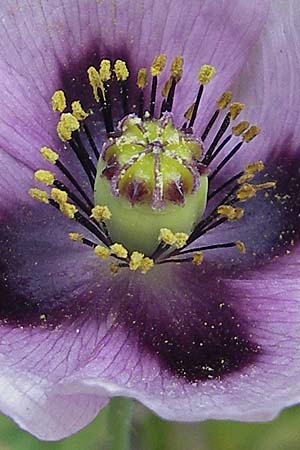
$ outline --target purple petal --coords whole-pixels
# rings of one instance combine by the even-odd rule
[[[82,92],[82,82],[87,83],[85,71],[90,64],[98,64],[100,57],[127,57],[135,70],[145,64],[149,65],[158,52],[166,52],[170,58],[177,54],[184,54],[188,76],[183,89],[179,85],[178,91],[191,102],[194,95],[191,91],[191,85],[196,87],[194,81],[199,66],[204,63],[213,63],[219,72],[214,87],[206,97],[208,101],[223,89],[242,68],[250,48],[258,36],[266,16],[268,2],[260,0],[249,3],[233,0],[221,4],[217,1],[187,2],[183,11],[181,2],[176,0],[162,7],[159,1],[151,2],[151,8],[142,8],[139,1],[131,2],[129,9],[126,2],[116,2],[113,7],[110,1],[98,2],[83,1],[75,2],[70,0],[34,3],[22,3],[22,7],[14,0],[9,0],[1,10],[1,32],[0,51],[1,55],[0,76],[2,92],[2,119],[0,129],[0,145],[4,150],[36,167],[37,149],[43,145],[58,145],[55,135],[56,115],[50,112],[49,103],[54,90],[64,87],[69,97],[73,98]],[[180,103],[176,111],[181,112],[189,105]]]

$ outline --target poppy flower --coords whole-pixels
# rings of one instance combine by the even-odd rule
[[[299,71],[298,42],[299,9],[296,2],[238,1],[208,1],[169,2],[163,6],[158,1],[8,1],[1,9],[1,76],[2,108],[0,134],[1,158],[1,237],[0,334],[0,409],[18,424],[41,439],[59,439],[72,434],[90,422],[113,396],[133,397],[165,419],[183,421],[196,421],[210,418],[251,421],[272,419],[283,407],[299,402],[299,319],[298,246],[299,225],[298,86]]]

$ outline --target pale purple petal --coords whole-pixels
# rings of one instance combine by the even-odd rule
[[[198,84],[190,82],[195,79],[199,66],[204,63],[213,63],[219,72],[214,89],[207,95],[207,100],[224,89],[243,66],[249,50],[257,38],[266,17],[268,1],[255,1],[248,3],[241,1],[190,1],[185,3],[184,10],[180,1],[167,2],[162,9],[159,1],[144,4],[139,1],[123,2],[72,1],[68,0],[36,3],[10,0],[1,9],[0,74],[2,93],[2,119],[0,127],[0,145],[6,151],[36,167],[37,151],[41,145],[56,145],[55,132],[56,115],[50,112],[49,103],[53,90],[63,87],[72,99],[82,92],[82,83],[87,81],[85,71],[90,64],[98,64],[101,57],[125,57],[134,70],[145,64],[149,65],[158,52],[166,52],[170,58],[178,54],[184,54],[188,74],[186,82],[181,92],[184,97],[189,93],[187,100],[191,102]],[[189,105],[180,103],[177,110],[181,112]]]

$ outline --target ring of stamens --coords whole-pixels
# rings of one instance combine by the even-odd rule
[[[256,175],[265,168],[261,161],[251,163],[208,194],[208,202],[225,192],[221,199],[208,215],[200,219],[191,233],[175,232],[163,227],[157,237],[157,247],[151,256],[136,250],[130,253],[121,243],[112,241],[105,223],[111,219],[111,213],[107,205],[94,205],[89,194],[61,160],[58,152],[45,146],[40,149],[42,158],[53,167],[55,171],[40,169],[35,172],[34,179],[51,191],[33,188],[28,191],[31,197],[54,208],[71,220],[78,222],[93,238],[88,238],[83,234],[70,231],[69,238],[73,241],[92,248],[96,257],[110,261],[110,271],[115,274],[121,267],[126,267],[133,271],[139,271],[144,274],[156,264],[177,263],[190,262],[196,266],[202,265],[204,252],[222,248],[235,248],[243,255],[246,251],[245,244],[239,240],[189,248],[191,244],[210,231],[228,221],[239,220],[244,216],[244,210],[238,205],[251,199],[261,190],[275,188],[275,182],[271,181],[258,184],[251,183]],[[235,122],[246,105],[232,101],[232,92],[224,92],[216,104],[216,108],[201,136],[201,142],[205,142],[219,118],[223,116],[220,126],[199,163],[209,174],[210,182],[240,150],[245,145],[253,140],[260,132],[259,128],[245,120]],[[51,99],[52,109],[60,115],[57,124],[57,134],[60,139],[76,156],[92,188],[95,182],[97,161],[101,153],[96,144],[88,124],[92,108],[84,108],[78,100],[73,102],[68,110],[67,98],[62,90],[56,90]],[[183,58],[177,55],[171,63],[170,74],[163,88],[160,109],[158,105],[158,80],[167,63],[167,55],[161,54],[154,58],[150,70],[143,68],[139,69],[136,83],[139,93],[133,111],[141,120],[161,117],[164,113],[172,111],[177,85],[183,78]],[[108,138],[115,133],[115,122],[113,116],[114,100],[112,96],[112,87],[115,83],[118,87],[123,113],[126,117],[130,112],[129,81],[130,73],[125,61],[116,60],[113,65],[109,59],[103,59],[100,63],[99,69],[90,66],[87,73],[96,103],[100,108]],[[213,79],[215,68],[209,65],[204,65],[199,69],[198,78],[199,88],[192,105],[187,109],[181,131],[191,134],[196,121],[206,85]],[[147,109],[145,102],[145,96],[149,72],[152,78],[150,89],[150,101]],[[217,159],[219,163],[210,170],[211,164]],[[229,150],[230,142],[239,139]]]

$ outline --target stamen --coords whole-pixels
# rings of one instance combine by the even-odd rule
[[[229,205],[222,205],[217,208],[217,212],[220,216],[224,216],[225,217],[230,221],[238,220],[242,218],[244,214],[244,210],[241,208],[235,208]]]
[[[95,67],[91,66],[92,67],[89,67],[87,71],[90,84],[93,90],[93,95],[97,103],[99,103],[100,99],[99,94],[98,96],[99,89],[102,90],[103,90],[103,83],[100,76],[99,72],[97,71]]]
[[[99,72],[100,78],[102,82],[106,82],[110,80],[111,78],[111,61],[107,59],[103,59],[100,63],[100,67]]]
[[[62,113],[61,116],[57,126],[57,133],[59,137],[63,142],[70,141],[72,138],[72,133],[75,131],[79,129],[80,125],[79,121],[70,113]]]
[[[255,196],[258,190],[271,189],[275,187],[276,187],[276,182],[266,182],[261,184],[253,185],[246,183],[244,183],[239,189],[236,194],[236,198],[241,202],[243,202]]]
[[[137,86],[140,90],[139,98],[138,103],[138,115],[141,119],[142,118],[144,113],[144,90],[146,86],[147,82],[147,70],[146,68],[142,68],[138,70],[137,79]]]
[[[117,80],[119,84],[123,110],[125,115],[129,115],[128,98],[128,92],[126,84],[126,80],[127,80],[129,76],[129,72],[125,62],[121,60],[117,60],[114,65],[114,71],[116,75]]]
[[[84,238],[85,237],[81,234],[73,232],[70,232],[68,235],[71,240],[73,241],[80,242],[82,243]]]
[[[200,266],[202,264],[204,257],[202,253],[200,252],[195,252],[193,256],[192,263],[197,266]]]
[[[75,205],[66,202],[59,205],[60,209],[60,210],[66,217],[70,219],[74,219],[75,217],[75,215],[78,211]]]
[[[200,83],[200,85],[193,110],[191,119],[189,123],[189,127],[192,128],[194,124],[197,114],[204,88],[204,84],[205,85],[210,82],[213,77],[215,73],[215,69],[213,66],[207,65],[206,64],[202,66],[201,67],[198,74],[198,80]]]
[[[55,91],[51,99],[52,104],[52,108],[54,112],[58,112],[62,113],[66,108],[66,98],[63,90],[58,90],[56,91]]]
[[[92,218],[96,218],[94,219],[99,222],[105,220],[109,220],[111,217],[111,213],[108,207],[107,206],[103,206],[97,205],[91,210],[92,213],[90,217]]]
[[[115,255],[120,258],[125,259],[126,259],[128,255],[128,251],[127,250],[123,245],[119,243],[114,243],[116,244],[110,245],[110,247],[111,253]]]
[[[233,103],[232,103],[229,108],[230,119],[234,121],[245,107],[245,104],[237,102]]]
[[[34,176],[35,180],[44,184],[47,186],[53,185],[55,178],[54,174],[52,172],[45,170],[37,170],[34,174]]]
[[[89,114],[85,112],[81,105],[80,101],[73,101],[71,105],[72,110],[72,114],[79,122],[85,120],[89,115]]]
[[[246,252],[246,247],[244,243],[241,241],[239,240],[235,242],[236,247],[239,252],[243,254],[247,253]]]
[[[108,248],[98,245],[94,248],[94,252],[96,256],[102,259],[107,259],[110,255],[110,250]]]
[[[257,136],[260,132],[260,128],[256,126],[251,126],[248,131],[245,132],[243,136],[243,140],[247,143],[249,142]]]
[[[183,72],[183,63],[184,61],[182,56],[176,56],[173,60],[171,66],[171,78],[166,82],[165,87],[163,94],[167,99],[163,101],[161,109],[161,115],[166,111],[171,111],[172,109],[174,99],[176,84],[181,80]]]
[[[130,258],[129,265],[130,270],[135,271],[140,268],[144,257],[144,254],[140,252],[136,251],[135,251],[131,254]]]
[[[214,113],[208,123],[203,133],[202,132],[201,140],[204,142],[209,133],[211,129],[215,123],[219,115],[220,111],[221,110],[225,109],[229,104],[231,100],[233,95],[231,91],[225,91],[221,96],[217,102],[217,106],[218,108]]]
[[[161,228],[159,234],[158,239],[159,243],[160,241],[167,245],[172,246],[175,244],[176,240],[176,238],[173,232],[170,230],[166,228]]]
[[[150,70],[152,77],[153,77],[151,90],[150,105],[149,109],[150,117],[154,115],[156,97],[157,87],[157,77],[160,75],[164,68],[166,63],[167,58],[165,54],[161,54],[157,56],[156,56],[152,63]]]
[[[232,134],[235,136],[239,136],[243,133],[249,128],[250,124],[248,121],[241,121],[241,122],[237,124],[238,125],[232,127]]]
[[[154,265],[154,260],[148,257],[144,257],[141,263],[140,268],[142,274],[146,274]]]
[[[34,199],[46,204],[50,203],[49,202],[48,196],[47,192],[36,188],[30,188],[28,192],[30,196]]]
[[[179,249],[185,246],[188,238],[188,234],[182,232],[179,232],[175,233],[175,244],[174,244],[177,249]]]
[[[57,188],[52,188],[51,191],[51,198],[60,205],[61,204],[63,204],[67,202],[68,198],[67,192],[64,191]]]
[[[58,168],[68,179],[86,201],[89,206],[92,208],[93,204],[85,192],[81,187],[77,181],[66,168],[59,160],[59,155],[51,149],[48,147],[43,146],[40,150],[40,152],[43,158],[48,162],[52,164],[57,166]]]

